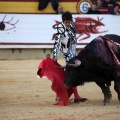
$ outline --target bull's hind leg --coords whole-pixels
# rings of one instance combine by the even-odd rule
[[[120,77],[119,79],[115,79],[114,84],[114,88],[118,95],[118,99],[120,102]]]
[[[116,70],[114,77],[115,75],[114,82],[114,89],[117,93],[118,95],[118,99],[120,102],[120,75],[119,68],[117,72]]]
[[[107,81],[105,84],[105,86],[107,87],[108,93],[108,97],[110,101],[112,98],[112,94],[110,90],[111,82],[112,81]]]
[[[108,104],[110,100],[111,100],[112,96],[110,89],[110,85],[112,84],[102,83],[96,82],[96,83],[102,90],[104,97],[103,103],[105,106],[107,102]],[[111,83],[110,81],[109,83]]]

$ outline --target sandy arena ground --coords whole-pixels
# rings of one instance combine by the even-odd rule
[[[112,99],[110,103],[105,106],[102,105],[103,96],[100,88],[94,83],[87,83],[83,86],[78,86],[78,90],[81,96],[84,97],[88,98],[88,101],[83,103],[73,103],[74,96],[71,96],[69,105],[67,106],[59,106],[53,105],[55,102],[55,94],[51,89],[51,83],[52,82],[47,79],[46,78],[42,79],[36,77],[37,68],[40,62],[40,60],[1,60],[0,63],[0,120],[120,120],[120,102],[118,101],[116,92],[114,90],[114,86],[113,88],[114,83],[112,82],[111,90],[112,92]],[[59,63],[63,64],[63,60],[59,60]]]

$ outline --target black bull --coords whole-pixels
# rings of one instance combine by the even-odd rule
[[[108,34],[108,35],[97,37],[99,38],[96,38],[87,45],[82,51],[78,53],[78,55],[70,60],[66,66],[66,71],[65,82],[64,82],[66,86],[70,86],[74,87],[76,86],[83,85],[85,81],[86,82],[94,82],[101,88],[104,95],[104,104],[110,100],[112,96],[110,90],[109,86],[111,86],[111,81],[114,81],[114,88],[118,95],[118,99],[120,100],[120,63],[119,65],[120,57],[120,45],[119,47],[120,41],[120,36],[112,34]],[[77,58],[78,62],[75,63],[75,62]],[[109,42],[109,40],[112,40],[112,42]],[[114,43],[119,43],[118,45]]]

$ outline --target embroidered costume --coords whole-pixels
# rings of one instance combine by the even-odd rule
[[[66,27],[63,23],[63,22],[55,26],[55,41],[53,49],[53,58],[54,60],[58,60],[58,56],[60,51],[62,52],[64,59],[65,57],[66,62],[67,62],[72,58],[75,56],[76,56],[76,41],[77,43],[76,36],[76,31],[75,26],[73,22],[71,22],[70,27]]]

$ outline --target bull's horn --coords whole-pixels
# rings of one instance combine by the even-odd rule
[[[81,61],[80,60],[76,60],[75,64],[68,64],[69,66],[78,67],[81,65]]]

